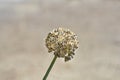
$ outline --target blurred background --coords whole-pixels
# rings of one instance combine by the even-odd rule
[[[79,39],[80,45],[79,43],[79,48],[76,52],[76,54],[72,60],[65,63],[63,59],[57,59],[55,64],[47,79],[48,80],[120,80],[120,0],[0,0],[0,80],[42,80],[43,77],[50,63],[53,58],[53,54],[49,54],[45,45],[45,39],[48,33],[55,28],[61,27],[68,28],[77,34]]]

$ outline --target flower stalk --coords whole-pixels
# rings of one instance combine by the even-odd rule
[[[43,80],[46,80],[54,64],[57,58],[57,56],[54,56],[54,57],[46,73],[45,72],[45,77],[44,75]]]

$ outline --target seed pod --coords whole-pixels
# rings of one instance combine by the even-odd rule
[[[76,34],[71,31],[68,29],[67,29],[60,28],[56,29],[49,33],[46,39],[46,46],[48,49],[49,54],[51,52],[53,52],[55,56],[56,55],[58,57],[63,58],[66,60],[64,61],[72,60],[70,59],[74,57],[72,56],[76,53],[74,53],[77,48],[78,48],[78,43],[80,42],[78,42]]]

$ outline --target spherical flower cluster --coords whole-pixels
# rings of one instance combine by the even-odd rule
[[[48,48],[48,52],[54,52],[54,54],[55,56],[65,58],[65,61],[67,61],[71,59],[75,53],[74,54],[75,51],[78,47],[78,43],[77,36],[74,34],[76,33],[74,33],[68,29],[67,29],[60,28],[56,29],[49,33],[46,39],[46,47]]]

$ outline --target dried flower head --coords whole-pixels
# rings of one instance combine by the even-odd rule
[[[56,29],[49,33],[46,39],[46,47],[48,48],[48,52],[54,52],[54,56],[55,54],[58,58],[59,57],[65,58],[65,61],[67,61],[71,59],[72,57],[73,59],[74,52],[78,47],[78,43],[77,36],[74,34],[76,33],[74,33],[68,29],[67,29],[60,28]]]

